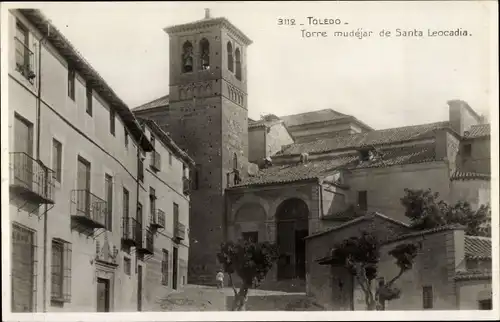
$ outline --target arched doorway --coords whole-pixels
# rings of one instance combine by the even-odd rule
[[[305,242],[303,238],[308,235],[308,219],[309,211],[307,205],[303,200],[296,198],[292,198],[286,200],[279,205],[276,212],[277,239],[277,243],[279,247],[280,254],[280,258],[278,262],[278,280],[292,279],[294,278],[305,279],[306,258],[305,253]]]

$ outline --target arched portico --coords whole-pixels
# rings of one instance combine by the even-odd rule
[[[305,279],[306,258],[305,253],[305,242],[303,238],[308,235],[308,224],[309,210],[307,205],[302,199],[296,198],[291,198],[282,202],[277,208],[275,217],[276,219],[277,242],[280,252],[280,258],[278,262],[278,269],[277,276],[278,280],[292,279],[294,278]]]

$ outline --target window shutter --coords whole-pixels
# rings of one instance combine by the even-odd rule
[[[65,243],[65,249],[64,253],[65,257],[63,263],[64,261],[64,276],[63,280],[64,294],[64,301],[66,302],[70,302],[71,300],[71,278],[72,256],[72,244],[70,243]]]

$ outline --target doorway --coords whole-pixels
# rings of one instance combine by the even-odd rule
[[[173,263],[172,282],[172,287],[173,289],[177,289],[178,279],[178,249],[179,248],[175,247],[173,249]]]
[[[143,272],[143,268],[140,264],[138,267],[138,273],[137,277],[138,281],[137,303],[137,309],[138,311],[142,311],[142,288]]]
[[[109,279],[98,278],[97,281],[97,312],[109,312],[110,306],[110,284]]]

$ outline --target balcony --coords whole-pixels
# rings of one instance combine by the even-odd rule
[[[22,152],[9,152],[10,160],[10,192],[27,200],[39,204],[54,204],[54,171],[48,168],[40,161],[33,158],[26,153]]]
[[[187,177],[183,177],[183,191],[184,195],[188,195],[190,194],[190,190],[191,186],[190,188],[191,181]]]
[[[185,232],[186,228],[185,225],[179,222],[178,221],[175,225],[174,230],[174,238],[176,238],[178,240],[184,240],[185,238]]]
[[[157,151],[153,151],[151,155],[151,162],[150,167],[155,171],[160,171],[161,169],[161,156]]]
[[[136,246],[142,244],[142,225],[135,218],[129,217],[124,217],[123,220],[122,241],[124,245],[129,246]]]
[[[95,228],[105,228],[107,209],[107,205],[106,201],[93,194],[88,190],[72,190],[71,209],[71,216],[74,221],[81,225],[92,229]]]
[[[157,209],[151,213],[150,223],[151,227],[152,228],[156,229],[161,228],[165,228],[165,213],[164,211],[160,209]]]
[[[137,251],[142,254],[147,254],[149,255],[154,254],[154,235],[152,231],[146,228],[145,233],[146,237],[145,240],[141,240],[141,242],[137,247]]]
[[[14,38],[15,42],[16,70],[20,73],[33,84],[36,77],[34,70],[34,54],[29,48],[26,44],[16,37]]]

